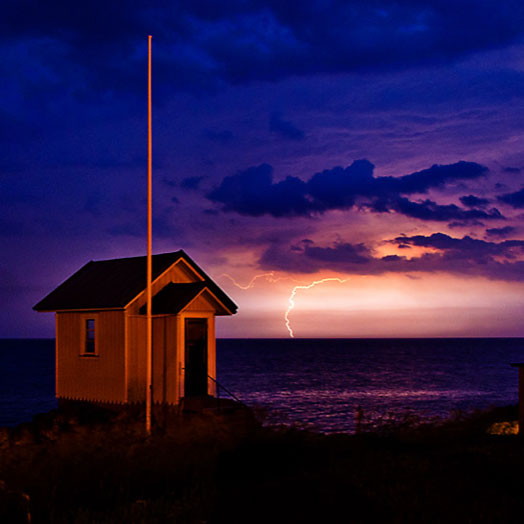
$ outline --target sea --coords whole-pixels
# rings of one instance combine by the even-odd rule
[[[227,397],[226,389],[244,403],[254,408],[266,424],[292,425],[327,433],[354,431],[357,419],[371,425],[413,419],[430,419],[454,416],[458,413],[518,403],[518,370],[509,364],[524,361],[524,338],[391,339],[221,339],[217,340],[217,378],[222,387],[221,394]],[[0,339],[0,426],[11,426],[31,420],[33,415],[55,409],[54,388],[54,339]]]

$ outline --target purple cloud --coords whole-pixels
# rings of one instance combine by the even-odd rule
[[[369,275],[378,275],[390,272],[399,273],[423,273],[446,272],[509,281],[524,281],[524,261],[519,259],[524,255],[524,240],[507,240],[500,243],[474,239],[468,236],[456,238],[440,233],[431,235],[401,236],[390,241],[394,244],[405,249],[410,246],[432,248],[438,251],[411,258],[395,255],[376,257],[369,248],[362,244],[355,245],[344,242],[337,242],[327,247],[321,247],[310,244],[304,245],[301,250],[292,249],[279,244],[270,245],[259,259],[259,266],[266,270],[276,270],[309,273],[325,270],[337,271],[350,274]]]
[[[298,178],[289,176],[281,182],[273,183],[273,168],[267,164],[262,165],[245,170],[224,178],[221,184],[213,191],[207,195],[210,200],[223,204],[223,210],[232,211],[251,216],[259,216],[267,214],[277,217],[308,215],[311,205],[306,198],[306,184]]]
[[[458,220],[463,222],[476,221],[479,219],[489,220],[496,219],[504,219],[500,212],[495,208],[487,212],[482,210],[472,209],[465,210],[460,208],[454,204],[440,205],[435,202],[428,199],[418,202],[414,202],[400,196],[399,198],[385,203],[379,202],[378,206],[376,210],[380,211],[384,209],[392,209],[406,216],[421,220],[434,221],[443,221]]]
[[[515,208],[524,208],[524,187],[518,191],[512,193],[508,193],[497,197],[499,201],[503,202]]]
[[[460,201],[463,205],[467,207],[474,208],[483,207],[489,204],[489,200],[488,199],[482,198],[472,195],[468,195],[466,196],[460,197]]]
[[[506,227],[496,228],[490,228],[486,229],[486,235],[489,237],[500,237],[502,238],[510,235],[514,233],[516,229],[515,227],[511,226],[504,226]]]
[[[400,195],[426,192],[430,189],[443,187],[447,182],[474,179],[484,175],[487,169],[480,164],[462,161],[448,165],[435,165],[428,169],[398,177],[374,177],[374,165],[365,159],[355,161],[347,168],[337,167],[317,173],[307,182],[291,176],[274,184],[271,165],[263,164],[224,178],[221,184],[207,196],[210,200],[222,204],[225,211],[234,211],[244,215],[259,216],[266,214],[276,217],[291,216],[307,216],[332,210],[346,210],[358,205],[363,205],[379,213],[394,211],[416,219],[442,221],[457,220],[500,219],[504,218],[497,209],[486,211],[473,209],[465,210],[453,204],[442,206],[430,200],[414,202]]]
[[[501,9],[499,1],[486,0],[474,4],[459,2],[451,9],[446,1],[423,0],[393,3],[384,1],[370,3],[363,0],[324,3],[308,0],[299,3],[251,0],[215,3],[187,0],[174,3],[154,2],[123,7],[119,1],[114,4],[93,0],[73,10],[63,8],[60,2],[41,3],[27,0],[3,4],[0,32],[3,41],[13,41],[21,38],[61,42],[66,60],[56,66],[56,74],[63,79],[65,71],[74,82],[70,90],[84,96],[99,95],[101,91],[127,93],[137,91],[140,54],[127,52],[137,45],[138,35],[154,34],[163,43],[163,49],[157,58],[158,96],[165,96],[174,88],[199,92],[219,89],[225,83],[238,85],[260,80],[273,81],[295,76],[374,70],[379,71],[443,63],[480,50],[497,48],[515,41],[523,34],[524,5],[514,1],[509,9]]]
[[[291,122],[283,119],[282,115],[279,113],[272,113],[270,120],[270,131],[277,133],[281,136],[288,139],[295,140],[301,140],[305,139],[305,133]]]

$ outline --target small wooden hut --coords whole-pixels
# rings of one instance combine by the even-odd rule
[[[56,395],[58,399],[93,401],[107,403],[143,403],[146,398],[146,256],[89,262],[33,307],[38,312],[55,312],[56,324]],[[152,299],[153,347],[153,402],[176,405],[182,398],[215,395],[216,365],[215,316],[236,314],[237,307],[227,295],[206,275],[183,250],[153,256]]]

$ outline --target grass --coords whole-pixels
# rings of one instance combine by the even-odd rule
[[[244,412],[224,414],[211,413],[173,418],[171,424],[146,439],[140,423],[128,416],[53,413],[0,435],[0,522],[27,522],[28,511],[33,522],[81,523],[104,522],[160,523],[377,522],[521,522],[524,509],[521,480],[524,469],[524,447],[521,439],[513,435],[493,436],[486,431],[494,423],[516,418],[516,408],[509,407],[464,415],[440,423],[424,424],[413,420],[392,422],[357,435],[324,435],[288,427],[264,428]]]

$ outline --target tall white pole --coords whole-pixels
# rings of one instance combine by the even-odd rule
[[[152,113],[151,72],[151,47],[152,37],[150,34],[148,37],[148,193],[147,198],[148,202],[147,219],[147,351],[146,403],[146,429],[147,435],[151,433],[152,390],[152,189]]]

